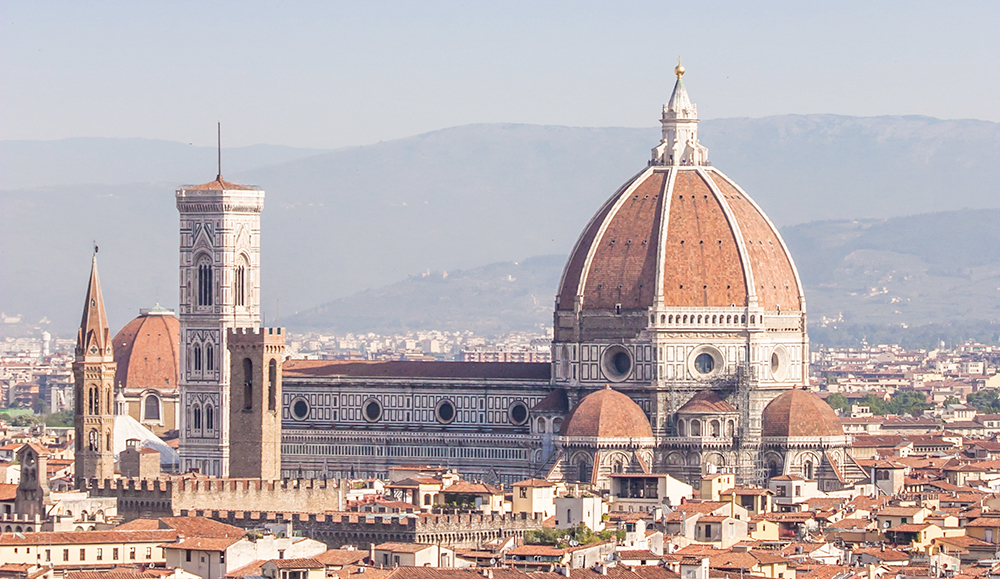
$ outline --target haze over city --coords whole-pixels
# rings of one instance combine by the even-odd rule
[[[1000,5],[995,3],[331,2],[14,3],[0,0],[0,577],[18,579],[998,579],[1000,575],[1000,112]]]
[[[1000,92],[1000,52],[993,36],[1000,9],[994,2],[839,2],[832,4],[785,2],[621,2],[502,2],[485,4],[458,2],[298,2],[279,5],[261,2],[101,2],[48,4],[4,2],[0,46],[0,139],[50,140],[81,136],[158,139],[214,146],[216,122],[222,120],[226,147],[264,143],[299,147],[330,148],[368,144],[469,123],[525,123],[546,125],[646,127],[670,90],[672,68],[680,55],[698,88],[702,118],[755,117],[786,114],[915,115],[1000,121],[1000,106],[992,96]]]

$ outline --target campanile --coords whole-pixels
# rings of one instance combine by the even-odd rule
[[[180,217],[180,245],[179,314],[181,350],[180,365],[181,429],[180,451],[182,471],[197,468],[204,474],[220,477],[228,476],[230,449],[230,366],[227,338],[228,330],[236,328],[257,328],[260,324],[260,218],[265,193],[258,188],[224,181],[220,173],[215,180],[198,186],[182,186],[176,190],[176,202]]]

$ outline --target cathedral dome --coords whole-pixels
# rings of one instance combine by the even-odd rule
[[[143,310],[138,317],[129,322],[114,338],[112,343],[114,358],[117,365],[114,386],[132,388],[155,388],[159,390],[172,390],[177,388],[179,367],[179,321],[172,311],[157,306],[149,310]]]
[[[630,397],[607,387],[585,396],[566,418],[558,435],[566,437],[637,438],[653,438],[652,429],[644,412]]]
[[[840,420],[832,408],[824,401],[813,393],[797,388],[793,388],[776,397],[767,405],[762,414],[762,437],[818,437],[845,436]]]
[[[679,75],[674,92],[663,111],[663,142],[653,150],[653,161],[607,200],[583,231],[566,264],[557,297],[557,311],[597,311],[645,310],[655,305],[666,307],[759,307],[765,310],[804,311],[803,292],[794,263],[778,232],[758,205],[734,182],[707,161],[707,150],[697,142],[697,114]]]

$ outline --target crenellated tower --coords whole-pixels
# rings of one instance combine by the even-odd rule
[[[87,480],[94,479],[103,480],[112,478],[114,474],[114,426],[113,387],[116,368],[113,355],[111,339],[99,281],[95,248],[90,279],[75,351],[73,370],[75,382],[75,479],[78,488],[82,488]]]
[[[183,186],[176,190],[176,202],[180,217],[180,267],[179,310],[181,348],[180,365],[181,442],[180,449],[182,471],[197,468],[204,474],[223,477],[229,475],[230,443],[230,367],[226,333],[232,328],[257,328],[260,324],[260,216],[265,194],[259,188],[229,183],[219,174],[216,180],[198,186]]]
[[[229,329],[227,336],[231,365],[230,374],[233,386],[230,398],[230,424],[232,436],[229,476],[236,478],[257,478],[265,480],[281,479],[282,393],[281,369],[284,356],[285,342],[282,328]]]

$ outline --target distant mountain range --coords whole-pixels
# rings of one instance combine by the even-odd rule
[[[643,167],[659,137],[657,129],[580,128],[501,124],[463,126],[373,145],[328,151],[262,146],[222,151],[225,177],[267,189],[263,221],[263,304],[270,322],[281,312],[281,324],[338,327],[407,325],[481,322],[474,327],[520,328],[548,322],[562,258],[523,259],[533,255],[565,256],[591,215],[620,184]],[[885,271],[919,267],[954,253],[935,244],[956,244],[979,259],[968,271],[979,272],[1000,259],[984,209],[1000,209],[996,188],[1000,174],[1000,124],[980,121],[948,121],[919,117],[862,118],[816,115],[702,121],[700,134],[714,164],[741,184],[784,231],[808,287],[810,318],[851,316],[914,323],[997,317],[982,306],[988,281],[975,286],[975,302],[964,302],[962,278],[928,267],[926,283],[885,281],[887,292],[862,299],[863,289]],[[179,183],[204,182],[215,177],[215,150],[149,140],[71,139],[61,142],[0,142],[0,311],[23,314],[31,323],[47,316],[56,332],[71,332],[78,322],[92,239],[99,242],[102,279],[113,326],[119,327],[154,302],[176,307],[177,217],[172,193]],[[466,284],[454,310],[444,298],[428,306],[432,276],[419,277],[425,271],[450,271],[445,283]],[[913,222],[879,219],[963,208],[985,228],[964,226],[961,218],[915,217]],[[905,290],[910,305],[883,308],[878,299]],[[516,288],[488,282],[504,275],[538,284]],[[337,303],[351,303],[352,318],[338,318]],[[923,254],[902,251],[915,243]],[[921,292],[926,285],[940,284],[940,290]],[[901,236],[911,226],[919,228],[914,236]],[[405,310],[391,304],[409,299]],[[975,303],[959,315],[962,303]]]
[[[815,343],[850,344],[865,338],[874,343],[888,341],[931,347],[941,340],[951,342],[969,337],[995,341],[1000,330],[1000,256],[1000,230],[991,224],[1000,222],[1000,210],[964,210],[885,219],[816,222],[784,228],[782,234],[795,259],[805,287],[812,339]],[[432,328],[496,333],[549,326],[554,298],[566,256],[552,255],[452,272],[427,272],[379,289],[361,292],[302,312],[286,321],[291,327],[329,331],[362,331],[393,332]]]

